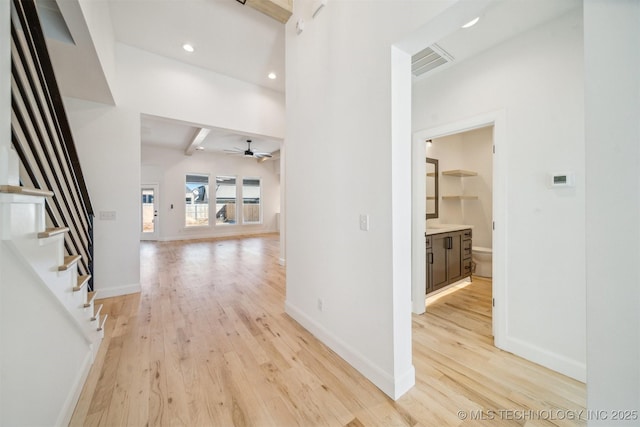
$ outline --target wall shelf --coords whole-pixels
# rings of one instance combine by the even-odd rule
[[[444,200],[476,200],[480,197],[472,195],[451,195],[449,196],[442,196],[443,201]]]
[[[451,170],[443,171],[442,174],[443,175],[461,177],[465,177],[476,176],[479,174],[478,173],[474,171],[463,170],[457,169],[459,170]]]

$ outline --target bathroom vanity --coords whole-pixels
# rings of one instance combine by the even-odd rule
[[[426,294],[430,293],[467,277],[471,277],[472,269],[472,229],[467,225],[440,225],[429,228],[425,234],[426,242]]]

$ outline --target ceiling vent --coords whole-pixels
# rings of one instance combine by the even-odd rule
[[[420,76],[454,60],[454,58],[437,44],[433,44],[419,52],[412,57],[412,72],[413,76]]]

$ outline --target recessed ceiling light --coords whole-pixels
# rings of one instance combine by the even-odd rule
[[[272,79],[276,79],[277,75],[273,72],[271,72],[268,74],[268,78],[274,80]]]
[[[473,26],[479,21],[480,17],[477,17],[462,26],[462,28],[469,28]]]
[[[190,44],[188,43],[186,43],[182,46],[185,51],[190,53],[194,52],[194,47]]]

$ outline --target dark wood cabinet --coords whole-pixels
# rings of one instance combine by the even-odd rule
[[[462,230],[426,235],[426,294],[430,293],[450,284],[471,276],[471,259],[472,233],[471,229],[464,229]]]

